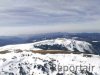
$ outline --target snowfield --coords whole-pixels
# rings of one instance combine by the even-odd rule
[[[100,56],[96,55],[92,55],[80,54],[46,54],[44,55],[36,53],[35,55],[35,53],[27,52],[16,53],[12,52],[13,53],[1,54],[0,55],[0,75],[100,75]]]
[[[23,44],[13,45],[9,45],[1,47],[0,48],[0,75],[100,75],[100,56],[98,55],[94,55],[94,50],[91,44],[87,42],[83,41],[73,40],[72,39],[58,38],[59,39],[46,40],[33,43]],[[57,47],[61,49],[69,50],[72,53],[68,54],[69,53],[64,54],[60,53],[56,54],[49,54],[47,51],[46,55],[40,52],[39,54],[38,51],[42,51],[43,53],[43,49],[42,48],[49,50],[53,48]],[[81,52],[78,54],[73,54],[74,52],[72,51],[76,51]],[[86,54],[86,52],[89,52],[89,54]],[[38,52],[35,52],[36,51]]]
[[[94,49],[90,43],[84,41],[80,41],[71,39],[61,38],[56,38],[58,39],[45,40],[37,42],[24,44],[13,45],[9,45],[1,47],[0,46],[0,51],[9,50],[7,51],[12,51],[20,49],[21,50],[58,50],[56,49],[65,50],[74,51],[83,52],[94,53]]]

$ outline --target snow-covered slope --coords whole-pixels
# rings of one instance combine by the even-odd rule
[[[60,46],[62,46],[57,48],[59,48],[63,50],[63,49],[71,51],[87,52],[92,53],[94,52],[94,50],[91,44],[87,42],[83,41],[74,40],[72,39],[59,38],[57,39],[48,40],[37,42],[33,45],[38,48],[41,48],[41,46],[48,46],[48,49],[47,50],[50,48],[51,49],[53,49],[49,47],[50,45],[52,47],[53,45],[57,46],[55,45]]]
[[[19,44],[13,45],[9,45],[1,47],[0,46],[0,51],[6,50],[10,50],[10,51],[19,49],[22,50],[40,50],[42,49],[35,48],[33,44],[35,43],[28,43],[26,44]]]
[[[91,53],[93,53],[92,45],[84,41],[72,40],[73,39],[57,38],[59,39],[46,40],[33,43],[23,44],[14,45],[10,45],[2,47],[0,47],[0,75],[100,75],[100,57],[99,55],[87,54],[73,54],[73,50],[74,51],[77,50],[75,51],[85,52],[86,50]],[[49,48],[57,45],[57,47],[60,46],[66,50],[68,49],[68,50],[72,51],[72,53],[70,54],[60,54],[62,53],[56,54],[44,54],[35,53],[29,50],[42,50],[41,46],[46,46],[51,46],[47,48],[51,49]]]
[[[33,43],[25,44],[12,45],[8,45],[3,47],[0,47],[0,51],[7,50],[9,50],[10,51],[19,49],[24,50],[46,50],[44,49],[49,50],[56,50],[54,49],[61,50],[75,51],[78,52],[76,51],[80,52],[84,52],[93,53],[94,51],[94,50],[91,44],[87,42],[83,41],[81,41],[70,39],[60,38],[56,38],[58,39],[45,40]],[[55,47],[57,48],[54,48]]]
[[[11,52],[13,53],[1,54],[0,55],[0,75],[100,75],[100,56],[95,55],[91,55],[77,54],[47,54],[45,55],[32,53],[30,52],[15,53]]]

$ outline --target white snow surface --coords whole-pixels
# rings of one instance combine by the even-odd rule
[[[51,45],[52,46],[56,44],[61,45],[67,49],[71,51],[75,51],[76,48],[79,52],[83,52],[88,51],[89,53],[93,53],[93,48],[91,44],[87,42],[83,41],[80,41],[72,39],[60,38],[56,38],[58,39],[45,40],[37,42],[24,44],[10,45],[5,46],[1,47],[0,46],[0,51],[7,50],[11,51],[19,49],[24,50],[43,50],[41,48],[37,48],[33,46],[47,45]]]
[[[35,53],[27,52],[23,51],[25,52],[17,53],[12,52],[10,53],[4,54],[0,54],[0,75],[100,75],[100,56],[96,55],[92,55],[78,54],[44,54],[46,55],[36,53],[35,55]],[[79,65],[83,66],[87,66],[89,68],[90,65],[90,71],[89,69],[86,71],[85,67],[81,69],[80,68],[80,67],[76,69],[77,66],[81,66]],[[71,70],[70,68],[71,66]]]
[[[33,52],[29,50],[42,50],[38,48],[33,47],[35,46],[33,45],[43,45],[47,44],[50,45],[59,44],[64,46],[68,48],[68,49],[73,51],[73,47],[77,48],[79,51],[84,52],[84,49],[89,51],[92,52],[92,50],[90,48],[91,44],[87,43],[89,42],[75,40],[62,38],[57,38],[59,39],[46,40],[33,43],[23,44],[14,45],[10,45],[2,47],[0,47],[0,75],[100,75],[100,57],[99,55],[87,54],[73,54],[73,52],[70,54],[47,54],[31,53]],[[15,52],[17,51],[14,51],[19,49],[23,51]],[[7,50],[11,52],[4,52],[3,54],[3,51],[7,51]],[[70,44],[70,48],[69,46]]]

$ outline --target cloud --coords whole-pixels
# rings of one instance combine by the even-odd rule
[[[24,1],[16,0],[7,0],[7,2],[3,1],[0,2],[4,4],[2,4],[0,5],[1,7],[0,13],[1,19],[0,17],[1,21],[5,21],[5,19],[8,19],[8,24],[9,22],[10,21],[13,25],[14,20],[16,25],[16,21],[18,24],[21,23],[26,24],[26,22],[33,24],[42,24],[50,22],[48,23],[66,22],[64,23],[71,22],[77,22],[93,20],[100,19],[99,16],[100,18],[100,10],[99,5],[100,1],[98,0],[83,0],[85,1],[79,0],[22,0]]]
[[[74,26],[80,27],[80,29],[76,29],[77,32],[77,30],[84,30],[85,32],[85,29],[81,29],[83,24],[86,23],[88,23],[84,25],[86,26],[87,25],[88,29],[91,30],[97,30],[92,28],[94,27],[92,23],[92,22],[96,23],[97,27],[99,26],[100,16],[100,10],[99,6],[100,2],[99,0],[9,0],[3,1],[5,0],[0,0],[0,27],[2,26],[6,27],[6,26],[13,30],[11,27],[11,26],[14,27],[19,26],[19,27],[23,26],[27,26],[28,27],[33,26],[33,27],[37,25],[39,29],[41,26],[45,28],[48,28],[43,30],[47,30],[49,27],[50,26],[51,26],[58,25],[58,29],[57,29],[54,31],[59,31],[61,30],[57,30],[63,25],[66,25],[62,28],[67,27],[71,24]],[[72,31],[75,30],[74,28],[70,28],[70,32],[72,29]],[[89,23],[91,23],[92,24],[87,24]],[[89,26],[92,25],[93,27]]]

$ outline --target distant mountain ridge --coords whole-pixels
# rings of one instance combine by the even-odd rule
[[[94,53],[94,49],[92,45],[89,43],[84,41],[80,41],[71,39],[61,38],[56,38],[58,39],[45,40],[37,42],[31,43],[22,44],[14,45],[9,45],[1,47],[0,46],[0,51],[6,50],[10,51],[17,50],[21,49],[19,50],[62,50],[76,52],[90,53]]]
[[[93,46],[95,50],[94,50],[96,54],[100,54],[100,33],[70,33],[62,32],[59,32],[55,33],[51,33],[41,34],[31,35],[33,34],[29,35],[24,35],[20,36],[22,35],[18,36],[0,36],[0,46],[13,45],[19,44],[32,43],[45,40],[49,40],[59,38],[74,39],[74,40],[85,41],[91,44],[93,45],[91,46]],[[59,48],[63,47],[60,45],[59,45]],[[58,46],[58,45],[54,45],[57,46],[56,49]]]
[[[14,44],[17,44],[30,43],[38,41],[46,40],[51,39],[61,38],[74,39],[82,41],[92,42],[93,41],[100,41],[100,33],[71,33],[61,32],[63,33],[59,32],[57,33],[51,33],[41,34],[31,35],[33,34],[29,35],[24,35],[20,36],[22,35],[18,36],[0,36],[0,46],[8,45],[12,44],[10,45]]]
[[[93,53],[94,51],[94,50],[93,46],[89,43],[84,41],[80,41],[71,39],[62,38],[58,38],[56,39],[46,40],[38,42],[37,41],[34,45],[35,48],[39,48],[45,50],[65,50],[66,52],[66,50],[74,52],[87,52],[85,53],[89,52],[87,53]]]

